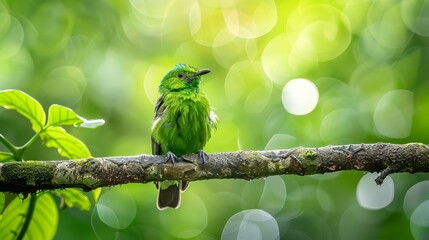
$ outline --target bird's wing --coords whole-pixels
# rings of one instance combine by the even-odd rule
[[[161,155],[161,148],[160,144],[156,142],[156,141],[153,137],[151,138],[152,142],[152,154],[155,155]]]
[[[164,98],[161,96],[157,101],[155,107],[155,112],[154,123],[152,124],[156,124],[158,118],[161,118],[166,108],[164,104]],[[157,155],[161,155],[161,147],[159,143],[152,137],[151,139],[152,145],[152,154]]]
[[[159,97],[156,103],[155,108],[155,117],[154,117],[155,119],[162,116],[166,108],[166,106],[164,104],[164,97],[162,96],[160,97]]]

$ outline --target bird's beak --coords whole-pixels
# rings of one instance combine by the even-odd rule
[[[195,77],[207,74],[211,72],[211,70],[207,69],[202,69],[200,70],[193,75]]]

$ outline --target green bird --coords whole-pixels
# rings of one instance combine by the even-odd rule
[[[177,156],[181,156],[185,154],[197,153],[200,160],[204,163],[208,156],[203,150],[204,146],[211,136],[212,131],[217,127],[217,117],[211,109],[209,102],[204,93],[200,91],[199,86],[203,76],[211,71],[207,69],[199,70],[187,64],[178,64],[164,76],[159,86],[160,97],[157,101],[155,108],[155,116],[151,128],[152,150],[152,154],[157,155],[166,155],[166,159],[174,164],[177,160]],[[154,182],[158,190],[157,207],[161,210],[168,208],[179,208],[181,200],[181,193],[188,187],[188,182],[184,181],[165,181],[161,182]]]

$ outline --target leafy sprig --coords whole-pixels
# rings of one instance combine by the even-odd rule
[[[5,90],[0,92],[0,107],[15,110],[30,121],[35,134],[28,142],[21,146],[16,146],[7,140],[4,136],[0,134],[0,141],[11,153],[0,152],[0,161],[7,161],[11,159],[11,154],[16,161],[21,161],[25,150],[39,137],[43,140],[45,146],[57,148],[60,155],[69,159],[78,158],[85,158],[91,156],[89,151],[85,144],[77,138],[69,134],[60,126],[71,125],[76,127],[93,128],[100,126],[104,124],[104,120],[100,119],[92,120],[88,120],[78,115],[72,110],[63,106],[55,104],[50,106],[47,118],[43,108],[39,102],[24,92],[17,90]]]
[[[0,107],[8,109],[15,110],[30,121],[32,129],[35,133],[23,146],[17,146],[11,142],[4,136],[0,133],[0,143],[4,145],[10,152],[0,152],[0,162],[13,161],[24,161],[23,154],[36,139],[40,138],[45,146],[49,148],[56,148],[59,154],[64,157],[70,159],[86,158],[91,157],[91,153],[85,144],[80,140],[66,131],[62,126],[70,126],[88,128],[94,128],[105,124],[103,119],[88,120],[80,116],[69,108],[60,105],[54,104],[49,107],[47,116],[41,104],[36,100],[27,94],[21,91],[12,89],[0,91]],[[40,193],[36,195],[32,195],[29,199],[22,200],[16,197],[6,206],[0,218],[0,239],[22,239],[26,236],[39,236],[34,239],[51,239],[55,233],[58,220],[58,209],[53,198],[51,193]],[[62,207],[77,207],[82,210],[90,210],[91,203],[88,198],[82,191],[75,189],[69,189],[61,191],[56,191],[53,193],[61,198]],[[4,194],[0,194],[0,212],[5,205],[5,198]],[[97,201],[100,191],[99,189],[93,192],[94,201]]]

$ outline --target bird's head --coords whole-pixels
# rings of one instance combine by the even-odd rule
[[[201,80],[201,76],[210,72],[210,69],[204,69],[198,70],[198,69],[187,64],[178,64],[165,75],[161,81],[159,88],[159,92],[162,94],[170,92],[186,90],[198,90]]]

